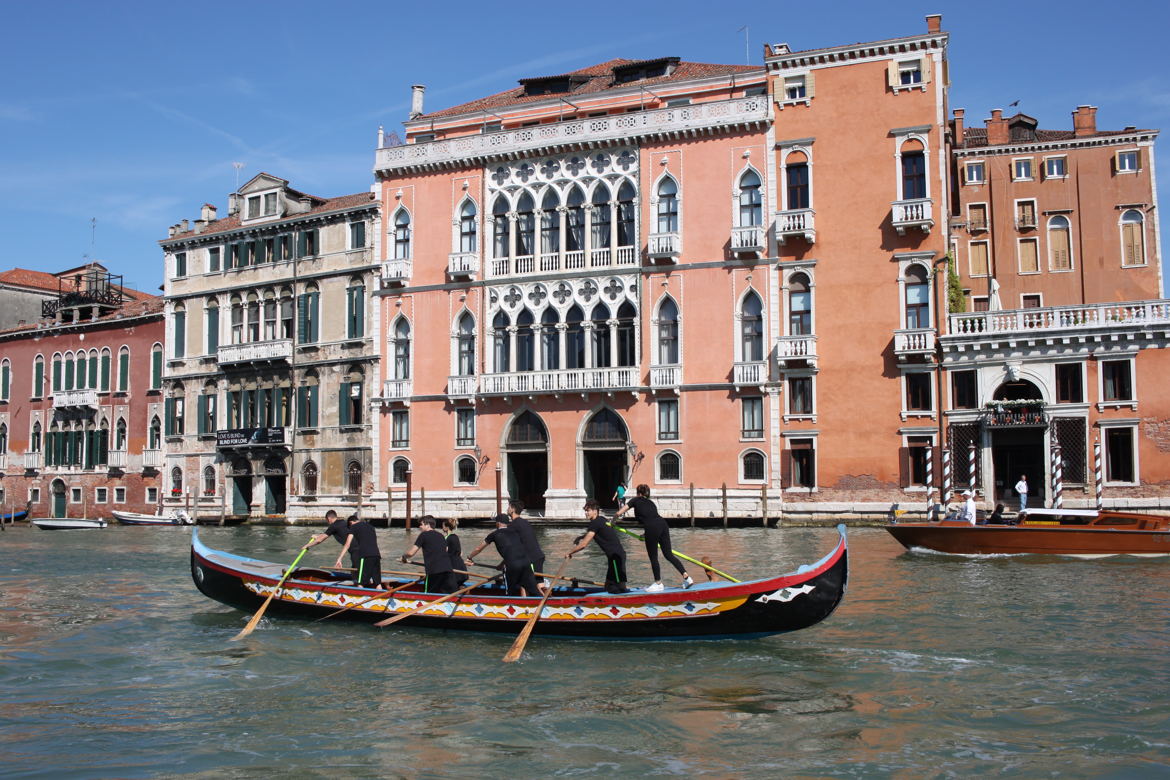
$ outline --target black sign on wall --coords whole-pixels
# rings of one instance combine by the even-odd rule
[[[285,429],[281,427],[267,427],[263,428],[252,428],[220,430],[216,434],[216,446],[222,448],[279,445],[285,443]]]

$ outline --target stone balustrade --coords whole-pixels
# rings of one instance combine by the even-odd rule
[[[57,390],[52,393],[53,404],[54,408],[73,407],[98,407],[98,391],[94,389],[76,389],[74,390]]]
[[[564,393],[598,391],[634,390],[638,388],[638,369],[634,367],[601,367],[591,368],[484,374],[480,378],[480,395],[503,395],[545,393]]]
[[[933,210],[933,202],[929,199],[912,199],[892,202],[892,225],[900,235],[910,228],[916,228],[927,234],[934,225]]]
[[[227,365],[254,362],[263,362],[290,361],[293,353],[293,343],[291,339],[281,339],[277,340],[254,342],[244,344],[222,345],[217,348],[217,360],[220,365]]]
[[[815,213],[811,208],[776,212],[774,220],[774,231],[778,243],[784,244],[789,237],[802,238],[810,243],[815,242]]]
[[[1093,304],[949,314],[949,336],[978,336],[991,334],[1030,333],[1049,331],[1100,329],[1131,329],[1135,326],[1155,325],[1160,326],[1170,325],[1170,300],[1152,300],[1146,301]]]

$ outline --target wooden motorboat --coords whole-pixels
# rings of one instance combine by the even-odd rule
[[[26,510],[22,510],[4,514],[0,514],[0,523],[13,523],[17,521],[25,519],[28,513]]]
[[[44,530],[76,530],[81,529],[104,528],[108,525],[106,520],[98,518],[34,518],[30,522],[37,527]]]
[[[960,521],[925,522],[903,522],[887,525],[886,530],[906,548],[922,548],[939,552],[959,554],[1046,554],[1092,556],[1125,554],[1138,555],[1170,555],[1170,516],[1110,510],[1046,509],[1030,509],[1020,515],[1018,525],[972,525]]]
[[[112,515],[121,525],[162,525],[166,526],[181,525],[189,525],[193,523],[182,510],[160,514],[151,515],[117,510],[113,510]]]
[[[840,537],[834,549],[821,560],[790,573],[738,583],[720,581],[697,584],[689,589],[673,588],[651,593],[639,588],[620,595],[574,584],[554,588],[542,611],[534,633],[567,637],[628,639],[751,638],[799,630],[821,622],[833,612],[845,594],[848,570],[845,526],[838,526]],[[335,619],[373,622],[422,609],[397,625],[517,634],[540,603],[540,597],[509,597],[499,584],[487,584],[456,598],[427,606],[445,595],[402,590],[381,597],[378,590],[362,588],[343,581],[344,573],[304,568],[295,569],[278,589],[284,570],[282,564],[255,560],[204,546],[195,529],[192,534],[191,571],[196,587],[208,597],[247,612],[255,612],[265,599],[276,592],[267,614],[316,619],[350,606]],[[388,587],[410,583],[410,579],[384,580]]]

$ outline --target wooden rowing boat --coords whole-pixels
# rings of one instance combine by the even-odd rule
[[[845,526],[838,526],[839,539],[834,549],[821,560],[790,573],[752,581],[703,583],[686,590],[673,588],[653,593],[639,589],[615,595],[596,587],[556,586],[543,608],[534,633],[567,637],[628,639],[749,638],[789,632],[815,625],[833,612],[845,594],[848,570]],[[372,622],[422,609],[401,621],[399,625],[517,634],[539,605],[540,597],[509,597],[497,583],[479,587],[460,597],[427,608],[426,604],[444,596],[405,590],[369,600],[377,591],[342,582],[345,573],[299,568],[278,588],[284,570],[281,564],[251,559],[206,547],[194,529],[190,557],[191,573],[197,588],[209,598],[250,613],[276,591],[268,614],[315,619],[352,604],[338,619]],[[391,587],[411,580],[386,580]]]
[[[887,525],[886,530],[907,549],[918,548],[953,554],[1045,554],[1095,556],[1124,554],[1139,555],[1170,555],[1170,516],[1117,511],[1045,509],[1031,509],[1021,515],[1019,525],[973,525],[957,521],[899,523]]]

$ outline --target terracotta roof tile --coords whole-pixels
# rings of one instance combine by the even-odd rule
[[[14,268],[0,273],[0,286],[5,284],[38,289],[57,294],[62,275],[21,268]],[[126,295],[134,299],[153,298],[157,296],[120,285],[119,289]],[[76,269],[69,269],[76,271],[83,267]]]
[[[263,225],[277,224],[315,214],[345,209],[369,203],[375,200],[374,194],[370,191],[323,200],[320,204],[307,211],[288,215],[280,219],[265,223]],[[226,232],[240,228],[242,224],[239,213],[210,222],[203,230],[197,233],[192,229],[185,232],[179,232],[165,239],[161,239],[159,243],[165,243],[197,236],[201,237],[214,234]],[[297,192],[290,189],[289,192]]]
[[[1009,142],[1010,144],[1031,143],[1044,143],[1073,140],[1079,137],[1071,130],[1049,130],[1037,129],[1035,140],[1025,140],[1013,135]],[[965,127],[963,132],[964,140],[963,148],[988,147],[986,127]],[[1081,138],[1100,137],[1106,137],[1151,132],[1150,130],[1115,130],[1113,131],[1099,131],[1089,136],[1080,136]]]
[[[651,86],[696,79],[752,72],[764,73],[761,66],[715,64],[680,61],[671,74],[615,85],[613,75],[615,68],[669,59],[632,60],[619,58],[555,76],[526,78],[522,82],[548,81],[555,78],[588,77],[584,82],[565,93],[555,93],[532,95],[525,94],[525,88],[521,86],[418,117],[415,121],[439,118],[484,111],[546,100],[559,94],[564,94],[569,99],[585,95],[599,95],[612,88],[622,88],[642,85]]]

